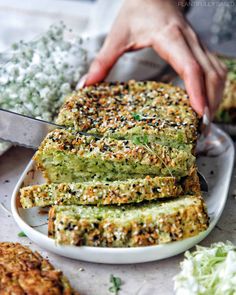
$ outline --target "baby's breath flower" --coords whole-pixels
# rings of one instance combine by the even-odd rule
[[[11,61],[0,67],[0,108],[10,110],[25,115],[34,116],[35,118],[42,119],[49,121],[53,121],[59,108],[63,102],[65,97],[73,90],[72,87],[86,71],[87,63],[87,53],[82,47],[82,39],[75,35],[74,41],[68,41],[65,37],[65,31],[68,31],[62,22],[58,25],[51,26],[49,30],[38,39],[28,43],[21,41],[12,45]],[[0,140],[0,151],[6,147]]]
[[[38,39],[28,43],[21,41],[17,44],[13,44],[12,59],[4,66],[0,68],[0,107],[27,115],[34,116],[38,118],[52,121],[56,115],[59,108],[65,97],[73,90],[71,85],[75,85],[81,76],[85,73],[87,65],[86,60],[87,53],[82,47],[81,42],[81,38],[77,37],[72,42],[65,39],[65,31],[68,31],[62,22],[58,25],[51,26],[49,30]]]

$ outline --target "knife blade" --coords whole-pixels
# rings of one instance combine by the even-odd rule
[[[54,129],[59,128],[67,128],[64,126],[58,125],[54,123],[48,122],[38,119],[30,117],[16,113],[6,110],[0,108],[0,139],[10,142],[14,144],[35,149],[37,149],[47,134]],[[78,132],[79,134],[87,136],[92,136],[99,139],[102,137],[98,135],[91,133],[82,132]]]
[[[35,149],[37,149],[47,134],[54,129],[59,128],[68,128],[57,124],[26,116],[6,110],[0,109],[0,139],[11,142],[12,143],[18,145]],[[80,134],[86,136],[92,136],[99,139],[101,138],[101,135],[79,131],[77,132]]]
[[[56,128],[62,128],[58,125],[22,115],[6,110],[0,109],[0,139],[19,145],[32,148],[36,150],[44,138],[47,134],[49,132]]]

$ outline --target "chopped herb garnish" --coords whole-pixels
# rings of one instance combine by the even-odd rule
[[[142,145],[149,153],[154,154],[158,157],[163,164],[169,172],[172,177],[173,177],[173,175],[171,171],[166,164],[158,154],[151,148],[149,143],[148,136],[146,135],[142,136],[137,136],[133,138],[133,143],[137,145]]]
[[[117,295],[119,291],[120,290],[121,290],[122,281],[121,280],[119,277],[116,277],[111,274],[110,278],[110,282],[112,285],[109,289],[109,290],[111,293],[115,293],[115,295]]]
[[[156,118],[154,117],[147,117],[140,114],[134,113],[132,114],[133,118],[137,121],[146,120],[152,120]]]
[[[134,113],[132,114],[134,119],[138,121],[140,121],[142,119],[142,115]]]
[[[148,138],[148,136],[146,135],[142,136],[137,136],[133,138],[133,143],[137,145],[145,145],[149,143]]]
[[[27,237],[27,235],[22,231],[18,233],[18,237]]]

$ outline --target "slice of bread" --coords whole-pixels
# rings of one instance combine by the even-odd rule
[[[48,184],[36,185],[22,188],[20,191],[21,195],[20,200],[23,208],[31,208],[37,206],[42,207],[54,205],[102,205],[138,203],[147,200],[151,200],[163,198],[177,197],[183,193],[182,185],[178,184],[176,177],[152,177],[148,176],[144,178],[123,181],[105,182],[94,182],[72,183]]]
[[[104,206],[100,207],[94,206],[55,206],[50,209],[49,216],[49,236],[54,238],[56,243],[79,246],[83,245],[105,247],[131,247],[155,245],[181,240],[198,234],[208,228],[208,217],[203,199],[198,196],[184,196],[179,198],[171,200],[159,202],[157,201],[146,204],[134,205],[128,205],[119,207],[115,206]]]
[[[142,177],[146,175],[167,176],[181,177],[187,176],[190,170],[195,164],[195,157],[188,151],[169,147],[153,143],[149,144],[135,144],[131,141],[127,140],[117,140],[109,138],[104,138],[98,139],[92,136],[83,136],[77,133],[69,131],[65,129],[57,129],[48,134],[36,153],[34,158],[39,168],[43,171],[46,178],[51,182],[59,183],[62,182],[70,182],[91,181],[90,175],[95,175],[98,180],[104,180],[111,181],[124,179],[131,178],[133,174]],[[84,173],[88,173],[88,179],[81,177]]]

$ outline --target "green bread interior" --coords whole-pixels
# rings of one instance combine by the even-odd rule
[[[92,206],[59,206],[53,207],[50,216],[50,226],[49,235],[54,237],[57,243],[61,244],[80,245],[98,246],[105,247],[130,247],[143,246],[166,243],[192,236],[206,229],[208,225],[208,218],[203,201],[200,197],[194,196],[185,196],[170,201],[143,203],[139,205],[128,205],[119,207],[115,206],[102,207]]]
[[[174,167],[164,165],[162,162],[158,165],[148,165],[138,162],[129,162],[125,159],[119,162],[115,162],[111,160],[104,160],[97,158],[93,158],[89,156],[82,158],[73,153],[51,149],[46,149],[41,152],[40,157],[40,163],[46,171],[47,176],[51,182],[59,183],[62,182],[72,182],[89,181],[93,179],[110,181],[119,180],[123,180],[137,177],[141,178],[147,175],[182,177],[188,175],[189,169],[194,165],[195,159],[193,155],[183,152],[180,155],[176,154],[175,163]]]
[[[132,205],[118,206],[98,206],[59,206],[55,207],[56,213],[59,217],[61,212],[64,216],[69,216],[74,219],[91,219],[102,220],[107,218],[111,221],[119,222],[119,224],[124,223],[131,220],[140,220],[144,216],[152,216],[155,220],[155,217],[161,214],[173,214],[180,211],[191,205],[197,205],[202,204],[202,199],[195,196],[188,195],[177,198],[179,199],[174,199],[162,201],[154,201],[146,203]]]
[[[171,177],[154,177],[156,178],[147,177],[149,178],[135,179],[123,181],[105,182],[104,181],[98,182],[95,181],[79,183],[70,183],[54,184],[56,183],[38,185],[26,187],[21,189],[21,198],[20,200],[23,208],[29,208],[37,206],[42,207],[53,205],[103,205],[137,203],[147,200],[151,200],[159,198],[177,197],[179,195],[183,193],[183,189],[176,179]]]
[[[155,143],[172,147],[191,151],[195,142],[189,140],[193,137],[193,132],[190,128],[185,127],[181,129],[177,129],[169,127],[164,127],[160,130],[148,130],[141,126],[136,126],[131,128],[130,128],[125,131],[123,131],[118,128],[116,130],[110,129],[105,134],[106,137],[123,140],[129,140],[134,141],[138,138],[145,138],[146,143]],[[96,134],[99,136],[105,135],[98,132],[100,131],[95,128],[91,128],[90,130],[85,130],[87,133]],[[69,121],[65,121],[62,125],[68,126],[76,130],[81,131],[80,129],[75,126]]]

